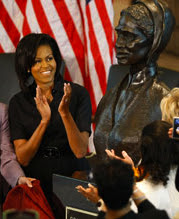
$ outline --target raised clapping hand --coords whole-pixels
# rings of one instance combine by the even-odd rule
[[[119,157],[120,156],[115,155],[115,153],[113,149],[111,150],[105,149],[107,150],[105,150],[108,156],[112,159],[118,159],[123,161],[124,162],[129,164],[133,167],[134,167],[134,163],[130,156],[124,151],[122,151],[122,154],[123,158]]]
[[[36,92],[36,97],[34,99],[36,103],[36,106],[42,118],[42,121],[45,122],[49,122],[51,117],[51,110],[46,98],[43,94],[42,96],[41,88],[37,85]]]
[[[64,83],[64,94],[60,103],[59,106],[58,110],[61,116],[63,115],[67,115],[65,114],[69,113],[69,107],[71,96],[72,90],[70,84],[71,83]]]
[[[83,196],[87,198],[87,200],[92,201],[90,202],[97,203],[99,201],[100,197],[99,197],[97,188],[93,186],[93,185],[89,183],[88,186],[88,188],[85,188],[80,185],[76,187],[77,191],[81,193]]]

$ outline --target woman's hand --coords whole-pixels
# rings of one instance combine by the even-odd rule
[[[19,177],[18,181],[18,185],[25,184],[29,187],[34,187],[32,185],[32,181],[37,180],[35,178],[31,178],[23,176],[22,176],[20,177]]]
[[[124,151],[122,151],[122,154],[123,158],[119,157],[120,156],[115,155],[115,153],[113,149],[111,150],[105,149],[107,150],[105,150],[108,156],[112,159],[117,159],[121,160],[126,163],[132,165],[130,166],[134,167],[134,163],[130,156]]]
[[[36,103],[36,106],[42,118],[42,122],[48,123],[50,121],[51,115],[51,110],[46,98],[43,94],[42,96],[41,88],[38,86],[37,85],[36,92],[36,97],[34,99]]]
[[[81,193],[85,198],[86,196],[86,199],[92,201],[90,202],[97,203],[99,201],[100,197],[99,197],[97,188],[93,186],[93,185],[89,183],[88,186],[88,188],[85,188],[80,185],[76,187],[77,191]]]
[[[168,132],[169,138],[172,138],[173,128],[173,127],[169,129]]]
[[[63,116],[69,113],[69,107],[71,96],[72,90],[69,82],[68,84],[64,83],[64,94],[60,103],[59,106],[58,110],[61,116]]]

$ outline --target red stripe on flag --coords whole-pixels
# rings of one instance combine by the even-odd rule
[[[22,31],[24,36],[30,33],[31,33],[31,32],[27,19],[26,14],[26,10],[27,0],[16,0],[16,2],[18,5],[21,11],[24,16],[24,20],[23,27]]]
[[[109,48],[109,52],[111,59],[111,63],[113,63],[113,50],[114,46],[113,35],[113,26],[111,25],[111,21],[110,21],[108,13],[104,1],[97,1],[99,0],[95,1],[97,9],[98,9],[98,11],[103,27],[103,29],[105,33],[107,40]],[[103,10],[100,9],[103,8]]]
[[[72,81],[71,77],[68,70],[67,66],[65,66],[65,68],[64,79],[68,81]]]
[[[95,98],[95,94],[94,93],[96,92],[93,88],[90,76],[91,75],[87,74],[87,78],[86,78],[89,83],[87,84],[86,88],[88,91],[90,96],[92,107],[92,115],[95,115],[97,107],[97,104]],[[98,83],[97,81],[96,83]]]
[[[27,0],[16,0],[16,2],[21,11],[23,15],[25,15],[25,11],[27,2]]]
[[[2,47],[1,48],[1,43],[0,46],[0,53],[4,53],[4,51]]]
[[[19,32],[15,26],[8,13],[1,0],[0,3],[0,9],[1,7],[0,15],[0,19],[5,29],[9,36],[9,37],[14,45],[16,47],[19,41],[20,36]]]
[[[46,15],[41,4],[41,1],[39,0],[32,0],[33,7],[35,12],[38,23],[43,34],[44,33],[48,34],[52,37],[55,38],[54,34],[50,26]]]
[[[27,18],[28,17],[25,17],[23,27],[23,34],[24,36],[32,32],[31,31],[31,30],[28,23]]]
[[[62,23],[64,27],[70,43],[72,47],[78,63],[84,80],[84,84],[86,84],[85,77],[85,63],[84,48],[78,33],[75,26],[73,19],[70,14],[68,9],[67,6],[64,1],[57,1],[53,0],[53,2],[55,6]]]
[[[104,95],[105,91],[106,91],[106,75],[105,68],[100,52],[97,41],[93,27],[91,17],[90,8],[89,10],[89,5],[87,5],[86,9],[87,19],[88,17],[89,34],[90,42],[91,52],[93,56],[95,64],[95,68],[97,72],[99,81],[100,82],[100,86]]]

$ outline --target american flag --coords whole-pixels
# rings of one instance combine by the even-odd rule
[[[114,46],[115,42],[115,36],[113,24],[113,7],[112,0],[0,0],[0,53],[5,53],[14,52],[20,38],[32,32],[40,33],[41,32],[49,34],[56,39],[66,66],[65,78],[82,85],[86,87],[89,92],[91,98],[93,115],[94,115],[99,101],[104,94],[106,89],[109,67],[116,62]]]

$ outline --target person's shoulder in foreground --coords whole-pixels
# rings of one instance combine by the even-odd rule
[[[138,207],[138,214],[132,211],[132,210],[125,215],[119,218],[122,219],[127,219],[131,218],[136,219],[134,218],[139,219],[169,219],[169,218],[165,210],[159,210],[154,207],[146,198]],[[101,211],[100,211],[97,218],[100,219],[105,219],[105,212]]]

